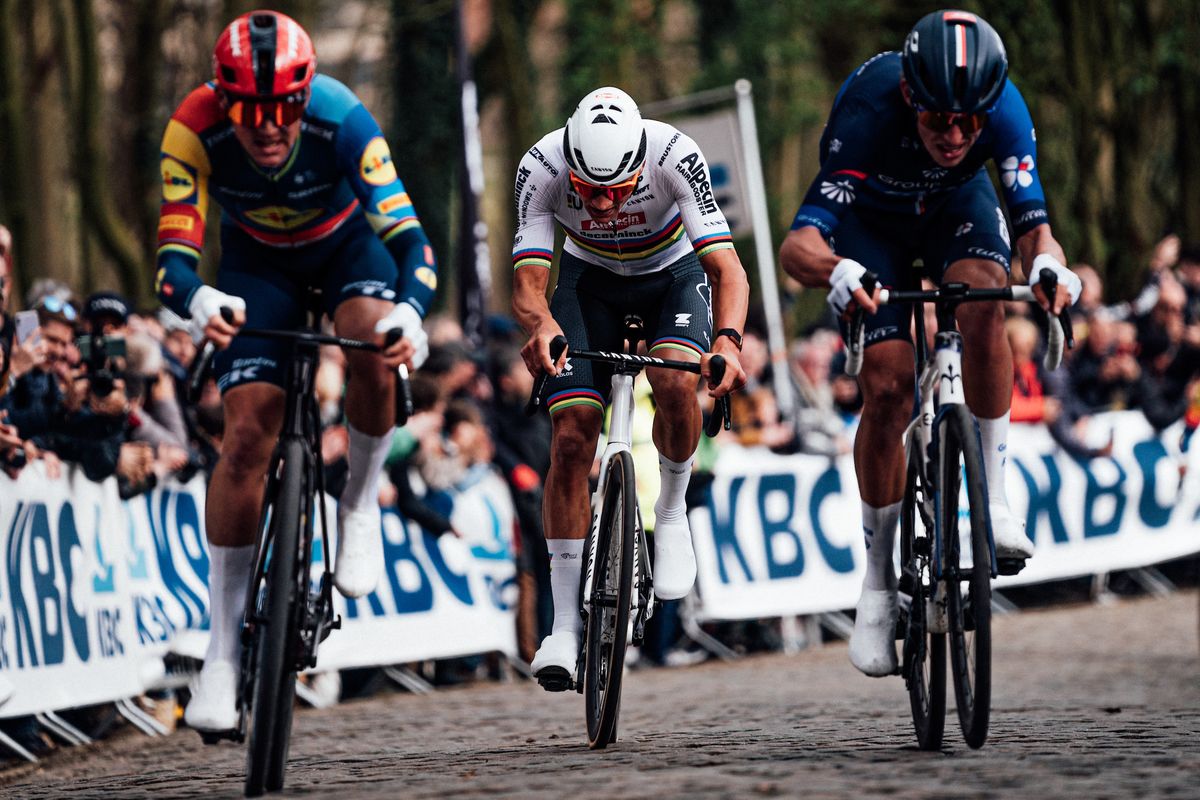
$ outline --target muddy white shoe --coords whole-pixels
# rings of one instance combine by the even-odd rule
[[[531,664],[531,670],[541,686],[548,691],[566,691],[573,686],[579,652],[579,642],[577,634],[569,631],[559,631],[552,634],[543,640]]]
[[[334,581],[336,587],[347,598],[357,598],[368,594],[376,588],[381,574],[383,559],[383,549],[380,508],[376,505],[363,509],[351,509],[339,503],[338,514],[338,542]]]
[[[864,589],[857,606],[855,623],[849,646],[849,654],[852,664],[860,671],[869,676],[881,677],[893,674],[899,668],[895,644],[895,635],[898,613],[896,591]]]
[[[659,522],[653,534],[655,555],[653,570],[653,583],[654,593],[660,600],[675,600],[685,597],[691,590],[697,576],[697,568],[690,529],[685,516],[680,522]]]
[[[1030,558],[1034,553],[1033,543],[1026,534],[1024,522],[1015,518],[1006,505],[997,503],[989,506],[994,541],[997,559],[1013,559],[1024,560]]]
[[[185,722],[193,729],[204,732],[220,732],[237,728],[238,713],[236,708],[239,672],[235,664],[227,661],[206,662],[191,687],[192,693],[184,714]]]

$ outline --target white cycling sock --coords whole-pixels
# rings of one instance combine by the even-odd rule
[[[554,603],[554,615],[552,633],[571,632],[578,635],[582,626],[579,597],[584,539],[546,539],[550,560],[550,573],[552,594]]]
[[[898,584],[894,561],[895,536],[902,503],[898,502],[882,507],[874,507],[862,502],[862,511],[864,535],[867,550],[866,573],[863,585],[865,589],[894,591]]]
[[[1007,442],[1010,420],[1010,412],[1006,412],[1001,417],[993,419],[977,418],[979,427],[989,504],[999,504],[1007,506],[1007,499],[1005,485],[1005,469],[1007,458]]]
[[[255,546],[225,547],[209,544],[210,638],[204,662],[226,661],[237,665],[240,655],[240,635],[245,602],[248,592],[248,581],[254,564]]]
[[[353,509],[362,509],[378,502],[378,482],[385,461],[390,451],[392,439],[392,430],[381,436],[371,436],[358,431],[352,425],[347,425],[349,437],[349,472],[344,490],[341,495],[340,502]]]
[[[685,519],[686,509],[684,500],[690,479],[694,457],[694,453],[683,462],[675,462],[659,454],[660,472],[660,493],[655,505],[656,522],[675,522]]]

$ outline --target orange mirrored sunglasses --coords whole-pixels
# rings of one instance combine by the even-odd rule
[[[610,186],[596,186],[587,182],[580,178],[573,172],[569,172],[570,185],[585,203],[598,196],[606,196],[617,206],[622,205],[634,192],[640,177],[640,169],[639,172],[629,179],[620,183]]]
[[[308,96],[306,91],[284,97],[266,98],[255,98],[232,95],[226,95],[227,117],[236,125],[253,128],[261,127],[266,121],[271,121],[281,128],[289,125],[301,118],[307,105]]]

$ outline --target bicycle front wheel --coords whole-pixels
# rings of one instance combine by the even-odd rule
[[[587,623],[584,686],[589,745],[593,749],[602,749],[615,740],[631,607],[635,544],[636,503],[632,457],[629,452],[618,452],[610,462],[601,499],[600,518],[596,533],[594,569]]]
[[[986,742],[989,725],[991,682],[990,593],[991,569],[990,526],[981,449],[974,422],[965,405],[952,406],[943,417],[940,427],[941,483],[938,496],[950,649],[958,717],[967,744],[975,750]],[[959,503],[964,480],[966,488],[971,551],[969,561],[963,550],[959,529]]]
[[[295,681],[293,641],[296,615],[298,547],[305,515],[306,487],[305,444],[298,440],[288,440],[282,445],[276,496],[268,499],[271,510],[268,532],[263,547],[267,549],[266,566],[254,598],[254,669],[251,717],[245,794],[249,797],[261,795],[264,788],[274,792],[283,786],[294,702]]]
[[[903,651],[903,673],[909,693],[911,710],[914,727],[920,749],[930,751],[940,749],[943,740],[946,705],[946,633],[932,631],[929,618],[931,601],[936,585],[933,573],[932,547],[933,531],[926,528],[926,517],[922,517],[920,507],[928,487],[921,484],[914,456],[910,461],[900,519],[902,576],[900,589],[911,597]]]

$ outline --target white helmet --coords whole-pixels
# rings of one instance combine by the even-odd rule
[[[645,159],[647,144],[645,127],[636,104],[626,92],[614,87],[603,87],[590,93],[581,100],[564,128],[563,148],[569,169],[580,179],[597,186],[611,186],[632,179],[641,168]]]

